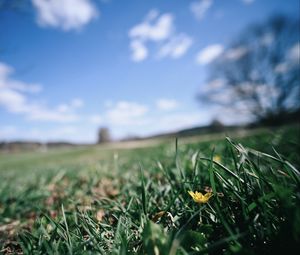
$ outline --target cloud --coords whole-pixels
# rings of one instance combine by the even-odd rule
[[[177,101],[173,99],[161,98],[156,101],[155,104],[158,109],[162,111],[158,114],[154,112],[151,108],[146,105],[135,102],[121,101],[114,103],[103,113],[102,118],[104,124],[110,128],[115,137],[122,138],[127,134],[142,135],[142,136],[147,135],[164,132],[175,131],[179,129],[196,125],[202,123],[206,123],[209,116],[209,114],[203,118],[203,114],[192,112],[168,112],[171,110],[175,110],[180,105]]]
[[[159,15],[159,11],[157,9],[153,9],[149,11],[144,20],[150,22],[156,19]]]
[[[102,116],[103,118],[103,123],[110,128],[113,135],[117,138],[124,138],[124,136],[129,135],[145,136],[165,132],[170,132],[193,126],[204,124],[208,124],[211,118],[210,112],[205,111],[201,112],[179,111],[181,112],[175,111],[170,112],[170,110],[175,110],[179,105],[178,101],[168,98],[162,98],[155,101],[156,108],[163,111],[157,113],[156,110],[146,105],[135,102],[124,101],[120,101],[111,105]]]
[[[173,22],[174,18],[172,14],[166,13],[159,16],[158,10],[151,10],[146,16],[142,22],[131,28],[129,32],[129,36],[131,40],[130,44],[130,48],[132,53],[131,58],[134,62],[140,62],[144,60],[148,57],[148,49],[145,44],[149,41],[159,42],[165,40],[170,37],[174,30]]]
[[[274,71],[275,73],[282,74],[288,73],[290,71],[296,68],[298,68],[299,64],[300,52],[300,42],[296,43],[291,47],[287,50],[284,60],[285,61],[283,61],[275,66]]]
[[[49,135],[50,139],[56,139],[56,137],[63,137],[67,135],[70,136],[70,135],[73,136],[79,133],[77,127],[72,125],[73,126],[63,126],[56,128],[51,131]]]
[[[218,91],[223,88],[226,82],[224,79],[222,79],[218,78],[218,79],[211,80],[211,81],[205,84],[201,87],[201,92],[208,92],[215,93],[213,92]]]
[[[43,88],[39,85],[28,84],[15,79],[10,76],[13,74],[13,68],[5,64],[0,62],[0,106],[4,107],[8,112],[16,114],[22,114],[29,120],[47,121],[62,122],[73,122],[79,120],[79,116],[75,113],[75,109],[79,108],[83,106],[83,101],[80,99],[74,99],[68,104],[61,104],[56,107],[52,108],[48,108],[48,107],[39,103],[32,102],[29,98],[27,94],[30,93],[36,93]]]
[[[196,62],[203,65],[211,63],[213,61],[223,53],[224,49],[224,47],[220,44],[213,44],[206,47],[199,52],[196,57]]]
[[[288,60],[293,61],[291,62],[295,62],[299,64],[300,54],[300,42],[296,43],[288,50],[287,56]]]
[[[84,103],[82,99],[78,98],[75,98],[71,101],[70,106],[71,104],[71,108],[82,108],[84,105]]]
[[[174,16],[170,13],[165,13],[160,15],[157,10],[151,10],[146,16],[141,23],[136,25],[130,29],[128,35],[130,39],[131,59],[135,62],[140,62],[146,59],[149,55],[148,43],[151,42],[157,46],[158,50],[157,54],[158,58],[168,57],[175,58],[179,58],[185,54],[192,44],[192,38],[182,33],[178,34],[175,27],[174,22]]]
[[[110,123],[108,124],[117,125],[133,125],[140,124],[142,120],[141,117],[143,117],[148,111],[149,110],[147,106],[138,103],[125,101],[120,101],[114,105],[109,108],[106,113],[106,120]]]
[[[90,0],[32,0],[32,3],[35,8],[37,12],[37,21],[39,25],[60,28],[66,31],[74,29],[78,29],[85,25],[98,16],[98,12],[95,7]]]
[[[194,15],[196,19],[200,20],[204,18],[206,13],[212,5],[213,4],[213,0],[199,0],[201,1],[193,2],[190,5],[190,9],[193,14]]]
[[[71,101],[68,105],[68,103],[61,104],[57,107],[57,111],[61,112],[63,113],[72,111],[79,108],[82,108],[84,104],[83,100],[78,98],[76,98],[72,100]]]
[[[9,88],[22,92],[31,93],[37,93],[41,91],[42,89],[41,85],[37,84],[27,84],[20,81],[14,80],[10,80],[9,83]],[[13,74],[14,70],[9,66],[5,64],[0,62],[0,89],[3,88],[7,87],[7,80],[6,78]]]
[[[147,133],[141,134],[142,135],[157,134],[171,132],[175,132],[184,129],[202,125],[208,125],[211,120],[211,113],[206,111],[202,111],[192,112],[179,112],[169,113],[153,118],[149,118],[147,126],[145,129],[148,127]]]
[[[41,108],[34,106],[28,109],[30,110],[23,113],[27,113],[27,119],[31,120],[40,121],[45,121],[50,122],[48,121],[65,123],[70,122],[75,122],[79,120],[80,118],[78,114],[70,112],[65,112],[67,113],[57,111],[54,109]]]
[[[222,59],[230,61],[236,61],[242,58],[249,52],[248,48],[244,46],[240,46],[232,48],[227,49],[225,50],[223,45],[219,44],[213,44],[206,47],[199,52],[196,57],[196,62],[203,65],[208,64],[212,62],[217,58],[220,56]],[[273,39],[271,35],[265,35],[265,36],[261,38],[261,44],[262,44],[266,45],[271,43]]]
[[[243,46],[238,46],[240,47],[232,48],[230,49],[225,52],[225,58],[229,60],[235,61],[241,59],[248,51],[248,49],[247,48]]]
[[[211,115],[210,112],[204,111],[191,112],[187,111],[188,112],[180,112],[168,113],[158,116],[146,116],[142,117],[138,125],[134,124],[126,126],[122,125],[112,127],[112,132],[116,138],[124,138],[124,135],[128,134],[136,136],[146,136],[163,133],[170,132],[174,132],[182,129],[187,128],[193,127],[201,125],[205,125],[209,123],[211,119]]]
[[[176,109],[179,105],[179,104],[176,100],[172,99],[161,98],[156,101],[156,107],[160,110],[167,111]]]
[[[20,93],[8,88],[1,88],[0,91],[0,105],[4,106],[9,112],[15,113],[19,113],[25,111],[26,111],[26,97],[21,94]]]
[[[88,119],[91,123],[96,124],[98,125],[103,123],[103,119],[102,116],[95,114],[96,115],[92,115],[88,117]]]
[[[179,58],[184,55],[191,46],[193,42],[192,38],[184,34],[180,34],[176,36],[175,36],[172,38],[165,44],[161,47],[158,53],[158,57],[164,57],[169,56],[172,58]]]
[[[148,50],[145,46],[143,42],[139,40],[134,40],[130,43],[130,47],[132,51],[132,54],[131,59],[136,62],[138,62],[142,61],[147,58],[148,54]]]
[[[62,111],[60,106],[56,109],[50,109],[42,105],[30,102],[26,96],[18,92],[11,89],[6,88],[4,89],[0,89],[0,103],[8,112],[16,114],[23,114],[29,120],[47,121],[64,122],[71,122],[75,121],[79,119],[78,115],[72,112],[66,111]]]
[[[275,73],[282,74],[286,73],[289,69],[289,66],[286,62],[283,62],[279,63],[279,64],[275,66],[274,71]]]
[[[130,38],[137,39],[143,41],[151,40],[152,41],[159,41],[169,38],[174,28],[173,26],[173,22],[174,18],[172,14],[167,13],[163,14],[159,17],[157,12],[153,10],[151,10],[148,14],[143,22],[133,27],[129,32],[129,34]]]

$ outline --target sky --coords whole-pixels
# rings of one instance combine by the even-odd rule
[[[0,7],[0,141],[24,140],[51,141],[61,140],[82,143],[92,143],[96,141],[98,127],[108,127],[114,139],[132,136],[144,136],[173,131],[195,126],[206,125],[216,118],[227,124],[237,122],[236,117],[214,108],[207,107],[197,102],[196,95],[207,80],[211,63],[227,50],[228,45],[250,24],[263,22],[274,14],[282,14],[299,17],[299,0],[293,0],[149,0],[29,0],[28,4],[21,9],[13,10]],[[227,53],[233,61],[243,54],[242,49],[232,49]]]

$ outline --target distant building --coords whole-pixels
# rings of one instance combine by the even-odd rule
[[[98,144],[105,143],[107,143],[111,141],[110,133],[108,128],[104,127],[103,127],[99,129],[98,136]]]

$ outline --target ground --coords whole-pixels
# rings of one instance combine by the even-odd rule
[[[45,152],[31,152],[0,155],[0,249],[3,254],[195,254],[272,254],[276,251],[287,251],[299,245],[300,227],[300,188],[299,126],[296,125],[273,129],[262,129],[229,134],[209,136],[121,143],[104,145],[52,150]],[[188,191],[205,193],[208,200],[194,199]]]

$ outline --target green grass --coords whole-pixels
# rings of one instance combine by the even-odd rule
[[[64,150],[51,151],[46,153],[27,153],[11,155],[0,155],[0,253],[8,254],[201,254],[276,254],[290,251],[295,247],[299,247],[300,238],[300,177],[298,169],[300,165],[299,150],[299,126],[294,126],[271,130],[262,130],[244,138],[225,138],[202,142],[197,138],[169,142],[165,141],[155,146],[135,149],[117,149],[111,146],[103,147],[98,146]],[[205,192],[206,187],[212,188],[213,195],[207,204],[196,204],[188,194],[188,190]],[[217,155],[221,158],[220,162],[212,160]]]

